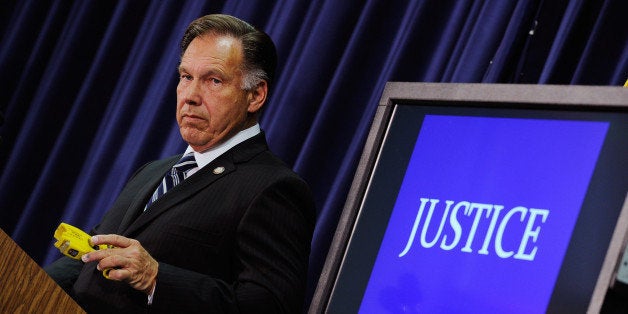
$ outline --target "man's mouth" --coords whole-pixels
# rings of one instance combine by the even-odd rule
[[[204,118],[200,116],[192,114],[183,114],[182,117],[182,119],[192,121],[197,121],[204,120]]]

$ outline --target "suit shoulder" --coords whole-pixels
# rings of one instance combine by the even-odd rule
[[[299,175],[295,172],[283,161],[278,157],[269,151],[265,151],[254,158],[249,162],[242,165],[250,171],[261,172],[267,173],[266,175],[274,177],[293,177],[301,179]]]

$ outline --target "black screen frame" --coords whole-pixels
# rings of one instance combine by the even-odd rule
[[[591,111],[612,113],[617,112],[628,113],[628,89],[619,87],[597,86],[482,84],[423,83],[403,82],[389,82],[385,88],[378,107],[344,208],[320,278],[309,309],[309,313],[322,313],[326,312],[345,254],[369,185],[379,155],[396,105],[403,104],[455,106],[469,108],[507,108],[544,110]],[[625,201],[617,225],[612,234],[611,242],[607,250],[602,269],[598,277],[594,292],[589,304],[589,310],[595,311],[601,307],[607,289],[612,282],[617,263],[625,246],[628,221],[627,206]]]

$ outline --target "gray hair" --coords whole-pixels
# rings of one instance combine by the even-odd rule
[[[273,82],[277,63],[277,55],[275,46],[271,38],[264,32],[257,29],[248,23],[232,16],[220,14],[211,14],[199,18],[195,20],[189,25],[184,34],[180,45],[181,51],[180,55],[182,56],[193,39],[202,35],[211,33],[230,36],[240,40],[242,45],[243,57],[243,62],[242,69],[244,76],[241,89],[250,90],[254,88],[262,81],[267,81],[269,90]]]

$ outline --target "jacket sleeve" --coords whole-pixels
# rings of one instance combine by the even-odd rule
[[[83,266],[82,262],[78,260],[75,260],[65,256],[63,256],[54,262],[43,268],[46,272],[58,285],[62,287],[64,291],[76,300],[73,290],[73,285],[77,278]]]

